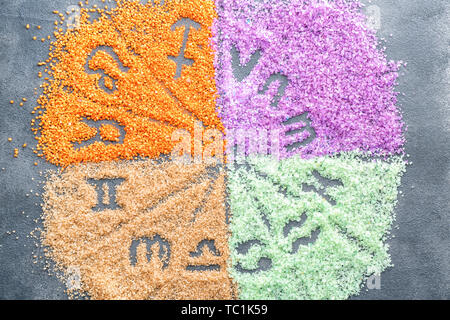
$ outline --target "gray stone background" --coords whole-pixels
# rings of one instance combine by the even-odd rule
[[[373,6],[369,13],[379,11],[378,36],[385,39],[389,59],[406,61],[409,65],[402,70],[398,90],[406,95],[400,97],[400,104],[407,126],[407,152],[412,163],[403,179],[402,192],[396,212],[397,218],[393,232],[394,237],[389,242],[394,266],[381,274],[381,289],[365,289],[355,299],[450,299],[450,144],[450,64],[450,0],[376,0],[363,2]],[[35,35],[40,39],[53,31],[54,10],[64,11],[71,5],[77,5],[77,0],[0,0],[0,246],[0,299],[66,299],[63,284],[43,270],[40,263],[35,264],[33,255],[41,253],[35,247],[35,240],[27,236],[36,226],[40,214],[39,197],[34,194],[41,192],[39,172],[53,167],[34,156],[30,147],[22,150],[21,146],[25,143],[32,147],[35,143],[30,128],[31,112],[35,104],[34,88],[40,85],[37,63],[47,56],[48,44],[30,39]],[[28,23],[33,26],[41,25],[43,29],[27,31],[24,26]],[[13,158],[13,148],[20,148],[20,156],[17,160]],[[28,102],[22,107],[18,107],[18,101],[27,96]],[[17,101],[14,105],[9,104],[10,99]],[[13,230],[17,231],[10,236],[7,232]],[[32,165],[37,160],[40,166]],[[10,136],[14,142],[6,141]]]

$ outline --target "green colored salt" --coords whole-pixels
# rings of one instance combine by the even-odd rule
[[[230,247],[232,260],[230,272],[239,285],[239,298],[244,299],[345,299],[359,292],[365,278],[374,274],[379,274],[390,265],[390,258],[385,240],[393,222],[398,190],[405,167],[405,161],[399,156],[386,161],[369,159],[358,153],[345,153],[332,157],[324,157],[307,160],[296,157],[279,161],[270,157],[260,156],[249,157],[247,165],[229,165],[229,198],[232,215]],[[317,237],[310,238],[314,233]]]

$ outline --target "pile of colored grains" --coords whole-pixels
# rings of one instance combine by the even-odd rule
[[[188,165],[169,163],[158,164],[148,160],[137,162],[116,162],[71,166],[61,174],[51,173],[45,187],[43,213],[45,231],[42,236],[42,243],[50,248],[48,254],[62,271],[79,270],[80,287],[74,288],[94,299],[232,299],[235,295],[235,290],[227,271],[229,257],[225,202],[225,177],[222,168],[215,168],[213,173],[204,164]],[[104,187],[109,181],[121,181],[114,186]]]
[[[339,0],[333,1],[312,0],[268,1],[217,0],[218,16],[215,41],[218,52],[216,64],[220,115],[227,130],[240,129],[248,132],[251,140],[257,139],[254,129],[279,130],[281,134],[280,138],[281,156],[299,154],[304,158],[327,155],[343,151],[362,150],[380,154],[395,154],[403,151],[402,121],[401,116],[395,105],[397,94],[394,89],[399,63],[387,61],[384,52],[379,49],[375,33],[367,26],[360,2]],[[305,128],[308,123],[305,119],[311,121],[311,126],[316,135],[310,143],[297,147],[293,144],[305,141],[313,134]],[[301,116],[306,118],[284,126],[286,120]]]

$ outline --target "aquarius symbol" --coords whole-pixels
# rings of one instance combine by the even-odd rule
[[[327,188],[342,187],[345,185],[341,182],[343,181],[327,178],[323,176],[317,171],[313,171],[312,174],[319,182],[320,186],[319,190],[313,186],[306,184],[302,184],[302,187],[303,191],[308,192],[314,192],[318,194],[324,198],[329,204],[333,206],[336,205],[336,201],[329,196],[327,194]]]
[[[194,60],[185,57],[185,52],[186,48],[191,27],[197,30],[201,28],[200,24],[188,18],[183,18],[170,27],[172,31],[181,26],[184,26],[185,29],[183,37],[183,41],[179,56],[169,56],[168,58],[176,63],[177,66],[176,71],[175,78],[181,77],[181,74],[183,65],[191,66],[194,62]]]
[[[88,179],[88,183],[96,187],[98,198],[97,207],[92,208],[92,210],[97,211],[103,211],[108,209],[111,210],[116,210],[120,207],[116,202],[116,188],[125,180],[122,178],[116,178],[112,179],[99,179],[101,180],[93,179]]]

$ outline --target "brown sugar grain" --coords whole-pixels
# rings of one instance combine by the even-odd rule
[[[204,164],[185,165],[173,162],[158,163],[148,160],[135,162],[115,162],[70,166],[61,173],[50,173],[44,192],[43,218],[45,229],[42,235],[43,244],[49,248],[48,254],[67,275],[67,270],[79,269],[80,287],[77,291],[84,292],[94,299],[235,299],[235,287],[227,272],[229,253],[227,242],[229,236],[226,221],[225,194],[225,173],[222,167],[209,168]],[[124,179],[120,185],[102,190],[109,198],[102,203],[109,206],[114,199],[108,195],[115,193],[116,209],[98,210],[98,190],[89,182],[93,180],[119,179]]]

